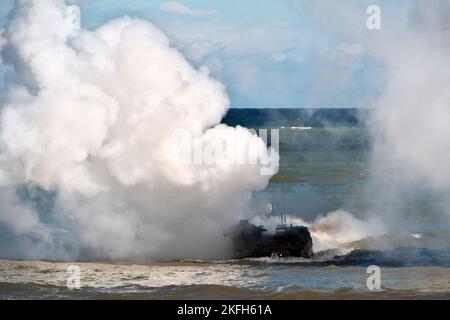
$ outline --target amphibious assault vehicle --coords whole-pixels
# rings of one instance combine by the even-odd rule
[[[313,258],[313,247],[311,235],[307,227],[301,226],[287,225],[285,216],[281,215],[282,224],[278,225],[274,234],[268,234],[264,226],[257,226],[251,223],[247,220],[241,220],[233,231],[233,241],[235,258],[264,257],[292,257]]]

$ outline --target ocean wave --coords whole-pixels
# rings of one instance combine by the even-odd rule
[[[395,249],[382,251],[383,250],[347,249],[332,249],[319,252],[312,259],[296,258],[248,258],[239,263],[259,264],[286,265],[318,266],[349,266],[366,267],[372,265],[376,265],[382,267],[439,267],[450,268],[450,249],[435,249],[411,247],[400,247]]]
[[[46,300],[56,299],[77,300],[115,300],[119,299],[132,300],[140,300],[144,299],[161,300],[196,299],[196,300],[209,299],[219,300],[224,299],[238,299],[251,300],[255,299],[282,300],[313,300],[336,299],[348,299],[352,300],[365,299],[448,299],[448,292],[423,292],[412,290],[397,290],[385,289],[375,292],[357,290],[347,287],[326,291],[306,289],[296,285],[284,286],[275,291],[269,290],[254,290],[247,288],[217,285],[170,286],[161,288],[150,288],[138,286],[129,286],[103,289],[97,288],[84,288],[80,290],[72,290],[62,287],[29,283],[24,284],[4,283],[0,282],[0,299],[7,300],[37,299]]]

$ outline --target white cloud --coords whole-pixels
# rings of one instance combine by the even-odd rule
[[[2,27],[0,30],[0,51],[7,42],[6,37],[5,39],[4,32],[5,31]],[[2,63],[2,58],[0,55],[0,63]]]
[[[200,63],[206,57],[210,55],[215,52],[217,52],[224,48],[224,45],[219,42],[216,43],[208,40],[200,40],[192,42],[182,48],[183,53],[192,61],[196,63]]]
[[[273,54],[271,58],[272,58],[272,61],[277,62],[282,62],[286,60],[287,59],[287,55],[283,52],[277,52]]]
[[[339,46],[338,49],[339,50],[344,53],[355,56],[362,54],[364,52],[364,48],[362,44],[350,44],[344,43]]]
[[[179,2],[175,1],[169,1],[161,4],[161,8],[163,11],[170,12],[187,15],[196,16],[209,16],[217,14],[217,11],[213,9],[193,9]]]

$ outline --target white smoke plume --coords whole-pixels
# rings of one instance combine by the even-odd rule
[[[365,9],[374,2],[354,0],[318,0],[314,1],[290,0],[289,2],[296,10],[311,10],[313,16],[318,16],[323,28],[328,28],[335,35],[362,45],[362,52],[378,66],[374,75],[377,94],[362,98],[364,104],[371,107],[371,114],[367,121],[370,128],[373,145],[370,167],[371,175],[367,192],[369,196],[368,214],[384,219],[387,225],[398,225],[406,222],[414,215],[426,221],[431,217],[437,221],[450,221],[450,99],[450,0],[442,0],[398,2],[383,0],[376,2],[381,11],[381,30],[370,30],[366,28],[367,14]],[[332,75],[340,78],[341,74]]]
[[[359,219],[355,217],[350,213],[343,210],[337,210],[316,218],[312,221],[308,221],[293,215],[288,215],[286,220],[287,224],[308,226],[313,242],[313,247],[315,252],[330,249],[341,248],[352,242],[372,237],[383,235],[386,233],[386,228],[381,220],[373,217],[366,219]],[[258,216],[253,218],[252,222],[258,225],[264,225],[268,232],[274,233],[277,225],[280,224],[280,218],[273,216],[270,217]]]
[[[214,165],[188,165],[173,156],[178,146],[171,133],[182,129],[206,145],[244,140],[262,158],[267,151],[264,141],[244,128],[234,128],[218,125],[229,107],[229,101],[223,85],[210,77],[206,69],[195,70],[178,51],[173,48],[166,36],[151,23],[126,17],[112,21],[93,31],[75,28],[67,20],[68,4],[63,0],[17,0],[14,17],[4,34],[3,63],[12,63],[16,72],[16,83],[11,83],[2,106],[0,121],[0,177],[2,205],[0,212],[0,256],[16,258],[82,259],[153,259],[223,257],[229,245],[221,231],[246,212],[252,191],[264,189],[270,177],[262,175],[260,164],[234,165],[221,161]],[[48,210],[39,211],[30,204],[22,204],[16,190],[24,186],[29,193],[42,189],[53,195],[53,203]]]
[[[432,212],[428,208],[424,208],[422,215],[437,214],[450,221],[450,213],[448,209],[450,189],[450,73],[450,1],[446,0],[414,2],[407,18],[408,22],[405,28],[398,32],[382,31],[374,46],[374,54],[384,65],[386,82],[384,90],[376,102],[371,124],[374,140],[373,161],[372,166],[379,211],[389,208],[390,213],[401,210],[408,201],[414,203],[414,197],[424,191],[434,195]]]

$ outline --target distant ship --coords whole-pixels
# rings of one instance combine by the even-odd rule
[[[291,123],[288,127],[281,127],[281,129],[286,129],[303,130],[310,130],[313,128],[309,126],[305,126],[303,122],[293,122],[295,123]]]
[[[290,129],[305,130],[311,130],[312,128],[313,127],[299,126],[291,126]]]

